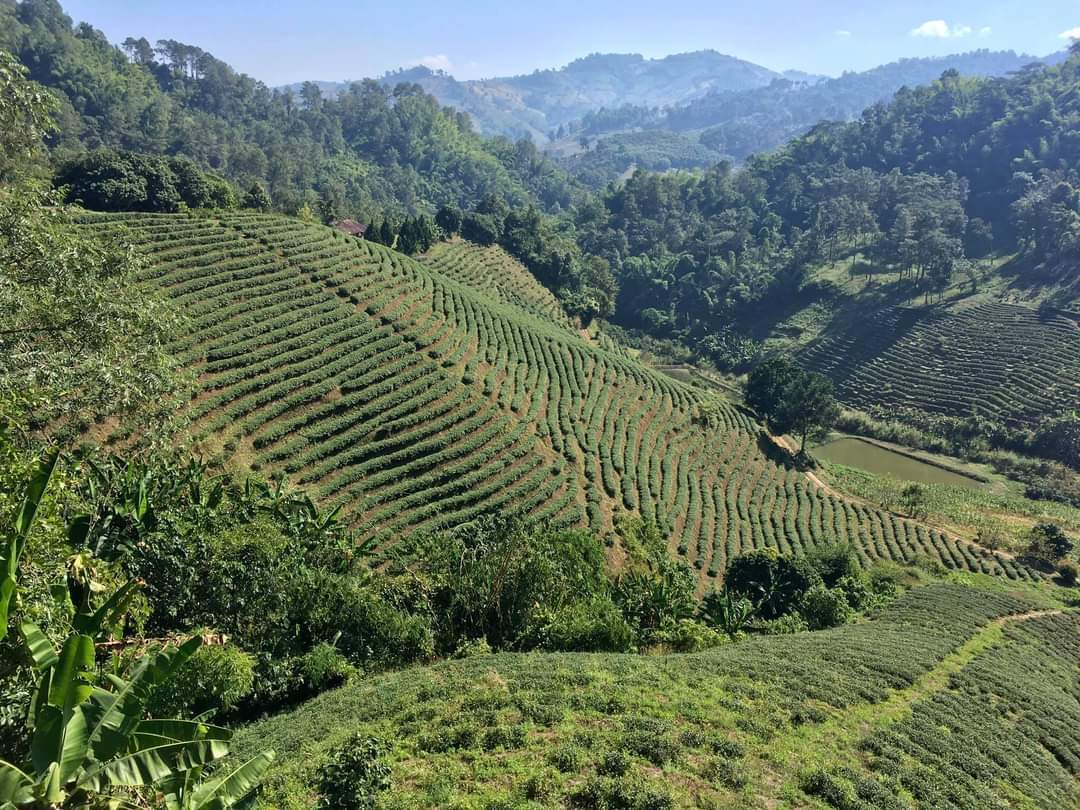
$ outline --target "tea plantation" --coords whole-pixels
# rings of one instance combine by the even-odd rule
[[[378,807],[527,808],[551,807],[712,808],[803,806],[846,808],[1069,808],[1080,803],[1080,700],[1076,678],[1080,617],[1039,595],[944,582],[910,591],[870,621],[828,631],[759,638],[692,655],[652,656],[549,654],[483,656],[371,679],[322,696],[291,713],[254,724],[238,733],[242,753],[272,745],[281,758],[262,799],[267,807],[307,807],[319,789],[319,770],[328,757],[354,734],[393,742],[385,757],[393,790],[381,795]],[[1046,676],[1031,681],[1031,665]]]
[[[997,302],[989,302],[955,309],[890,308],[856,320],[811,345],[799,357],[806,365],[831,377],[843,402],[861,409],[881,408],[890,414],[907,409],[963,418],[973,413],[1010,425],[1027,424],[1072,409],[1080,399],[1080,323],[1066,314]]]
[[[526,268],[499,247],[480,247],[458,239],[437,243],[423,258],[424,263],[450,278],[470,286],[501,302],[514,304],[543,318],[551,320],[569,329],[573,328],[561,305],[553,294],[539,283]]]
[[[698,408],[706,395],[578,334],[551,299],[503,254],[458,243],[436,250],[423,265],[391,250],[293,219],[261,214],[194,215],[85,215],[85,227],[122,236],[147,258],[142,280],[165,294],[189,319],[188,329],[172,349],[198,378],[199,389],[189,406],[193,435],[254,469],[283,472],[327,503],[342,503],[344,516],[363,535],[386,545],[407,533],[451,526],[492,510],[519,510],[557,525],[586,525],[610,535],[619,513],[633,512],[656,521],[671,537],[671,549],[695,566],[705,586],[741,550],[768,545],[789,554],[832,540],[850,541],[863,563],[924,557],[954,568],[1025,578],[1036,576],[1012,560],[862,504],[842,500],[812,485],[801,473],[776,460],[758,424],[747,413],[720,401],[706,426]]]

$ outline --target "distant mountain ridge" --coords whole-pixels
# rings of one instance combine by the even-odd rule
[[[1003,75],[1036,61],[1053,62],[1054,56],[1043,59],[1010,51],[980,51],[923,59],[903,59],[865,71],[845,73],[835,78],[792,69],[781,72],[710,49],[649,59],[639,54],[590,54],[561,67],[515,76],[462,81],[443,71],[417,66],[389,72],[378,80],[385,84],[416,83],[441,102],[469,114],[477,130],[485,135],[504,135],[513,139],[528,137],[543,146],[555,130],[569,127],[592,112],[630,107],[656,111],[656,128],[675,130],[702,129],[735,120],[721,108],[739,110],[767,106],[777,103],[778,93],[799,108],[787,119],[774,122],[778,128],[770,142],[751,151],[773,147],[822,118],[849,118],[874,102],[888,98],[901,87],[928,83],[948,69],[979,76]],[[324,95],[336,96],[349,82],[316,81]],[[718,152],[741,158],[747,149],[719,143],[705,145]],[[294,83],[287,88],[298,91],[303,83]],[[805,91],[807,95],[795,99],[789,95]]]
[[[557,69],[538,70],[528,75],[461,81],[446,73],[419,66],[388,73],[379,80],[385,83],[414,82],[444,103],[471,114],[478,131],[488,135],[500,134],[515,138],[530,136],[539,143],[547,142],[549,131],[602,107],[630,105],[654,107],[685,103],[711,92],[747,90],[765,86],[784,75],[751,62],[709,50],[648,59],[639,54],[590,54]],[[333,95],[348,83],[316,82],[325,94]],[[295,92],[301,83],[289,85]]]
[[[928,85],[949,71],[972,77],[995,77],[1017,72],[1034,63],[1052,64],[1061,59],[1062,53],[1040,58],[1008,51],[983,50],[940,57],[903,59],[861,72],[847,72],[836,78],[808,77],[800,81],[791,81],[792,71],[762,87],[732,91],[713,91],[680,105],[650,108],[628,105],[591,112],[559,132],[559,141],[550,146],[555,154],[561,155],[566,169],[594,188],[600,188],[636,167],[662,171],[672,168],[702,168],[724,159],[739,163],[753,154],[775,150],[821,121],[851,121],[877,103],[888,101],[902,88]],[[588,141],[590,148],[584,151],[578,144]]]

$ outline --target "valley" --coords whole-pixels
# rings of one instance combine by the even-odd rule
[[[81,23],[54,0],[0,0],[0,810],[1015,810],[1080,810],[1080,26],[1058,0],[1023,9],[949,6],[945,19],[917,21],[903,8],[831,19],[832,10],[714,7],[557,7],[330,9],[238,3],[183,15],[132,3],[101,4]],[[359,64],[371,78],[342,83],[296,79],[349,74]]]

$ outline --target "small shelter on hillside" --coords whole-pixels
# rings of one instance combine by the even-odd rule
[[[352,219],[343,219],[334,223],[333,227],[342,232],[359,238],[363,238],[367,226]]]

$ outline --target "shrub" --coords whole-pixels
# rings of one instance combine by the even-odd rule
[[[1073,413],[1047,420],[1040,424],[1035,433],[1032,443],[1032,449],[1040,455],[1057,460],[1075,469],[1080,470],[1080,415]]]
[[[475,639],[467,639],[462,641],[449,657],[456,660],[492,654],[492,649],[486,638],[481,638]]]
[[[315,643],[338,637],[336,647],[351,661],[374,669],[428,660],[434,657],[434,638],[430,623],[426,617],[399,610],[371,590],[355,577],[322,571],[307,571],[304,576],[296,578],[291,585],[291,603],[292,625],[300,630],[300,642]]]
[[[482,748],[486,751],[490,751],[501,748],[507,750],[519,749],[525,744],[526,734],[524,727],[519,725],[512,726],[496,726],[485,731],[481,743]]]
[[[708,760],[703,769],[703,775],[711,782],[733,789],[738,789],[744,787],[749,782],[745,769],[741,763],[726,758],[714,757]]]
[[[781,556],[773,549],[765,548],[743,553],[733,558],[729,564],[725,576],[725,585],[732,593],[748,598],[758,606],[761,617],[767,620],[778,618],[796,607],[805,592],[814,584],[820,581],[820,577],[807,558]]]
[[[866,575],[869,579],[872,590],[878,595],[888,598],[895,596],[900,589],[917,585],[920,581],[920,574],[916,568],[902,565],[892,561],[879,561],[870,568]]]
[[[661,766],[677,758],[681,749],[679,744],[673,737],[667,723],[651,718],[627,718],[625,722],[625,731],[620,740],[621,749],[642,757],[655,765]]]
[[[346,810],[369,810],[376,806],[377,796],[390,788],[390,768],[383,760],[389,751],[389,746],[380,740],[357,733],[331,752],[328,759],[319,770],[319,789],[321,796],[321,806]]]
[[[616,583],[614,597],[627,620],[635,627],[641,637],[647,641],[654,632],[693,616],[695,605],[694,593],[696,586],[696,578],[692,570],[683,562],[669,559],[665,556],[651,565],[624,573]]]
[[[597,772],[602,775],[611,776],[622,776],[630,769],[632,762],[628,754],[622,750],[615,750],[606,752],[597,765]]]
[[[875,592],[869,579],[859,574],[843,576],[837,583],[834,589],[840,591],[844,596],[849,606],[855,611],[861,611],[866,610],[882,598],[887,598],[886,596]]]
[[[554,781],[550,775],[546,773],[544,774],[534,774],[527,779],[523,787],[523,793],[526,800],[541,803],[552,799],[556,793],[556,789]]]
[[[810,630],[817,630],[840,626],[848,621],[854,613],[843,590],[839,588],[827,588],[823,585],[815,585],[804,594],[800,606],[800,612]]]
[[[535,626],[528,631],[519,646],[523,648],[540,648],[549,650],[575,652],[599,651],[610,652],[625,652],[631,649],[634,639],[633,630],[613,602],[605,597],[586,602],[576,603],[549,614],[537,617]]]
[[[1074,544],[1066,535],[1059,525],[1048,523],[1039,523],[1031,530],[1028,550],[1029,554],[1053,563],[1067,556],[1074,549]]]
[[[623,810],[669,810],[675,807],[674,800],[664,785],[651,783],[638,776],[611,777],[593,776],[570,793],[569,800],[570,806],[587,810],[607,810],[607,808],[619,808]]]
[[[299,659],[297,670],[312,693],[317,693],[344,684],[355,673],[355,669],[338,649],[331,644],[325,642],[316,645]]]
[[[649,639],[650,644],[661,646],[674,652],[685,653],[696,652],[725,644],[729,640],[712,628],[698,621],[691,619],[681,619],[676,623],[663,628],[652,634]]]
[[[832,543],[814,548],[807,556],[810,564],[820,577],[827,587],[834,587],[844,578],[857,576],[859,572],[856,556],[849,545],[836,543]]]
[[[776,619],[760,621],[755,627],[765,635],[787,635],[807,631],[809,627],[805,619],[798,613],[788,613]]]
[[[1074,562],[1070,560],[1060,562],[1057,568],[1058,580],[1063,586],[1070,587],[1075,587],[1080,579],[1080,567]]]
[[[462,638],[486,638],[495,649],[527,644],[530,635],[545,619],[580,601],[583,595],[604,594],[607,588],[603,548],[597,537],[583,531],[552,529],[525,521],[515,516],[488,516],[437,536],[417,538],[408,551],[425,561],[426,573],[432,583],[431,603],[437,623],[440,647],[453,650]]]
[[[548,754],[547,759],[550,764],[562,773],[570,773],[579,770],[583,757],[583,752],[579,747],[571,745],[561,745],[551,750]]]
[[[712,745],[713,751],[720,756],[731,759],[738,759],[744,757],[746,752],[744,746],[736,741],[720,737],[713,740]]]
[[[216,711],[229,709],[252,690],[255,677],[255,658],[235,645],[228,644],[218,645],[203,644],[182,666],[174,677],[155,690],[149,705],[149,711],[153,716],[170,717],[198,715],[211,710]]]

